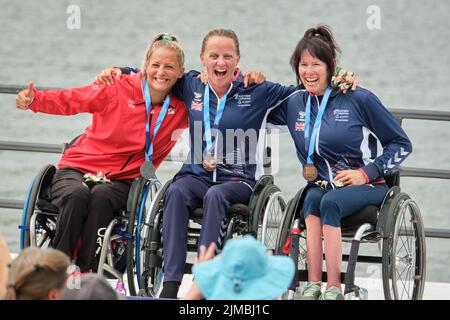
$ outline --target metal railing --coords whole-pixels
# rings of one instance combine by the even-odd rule
[[[402,125],[403,119],[420,120],[443,121],[450,121],[450,112],[425,110],[405,109],[388,109]],[[34,143],[10,141],[0,141],[0,150],[51,153],[61,153],[65,148],[66,144],[56,144]],[[405,167],[401,166],[400,171],[401,177],[416,177],[421,178],[444,179],[450,180],[450,170]],[[450,229],[429,228],[425,228],[425,237],[436,238],[450,239]],[[0,208],[13,209],[23,209],[24,204],[24,200],[15,200],[0,198]],[[11,85],[0,85],[0,93],[11,94],[16,94],[27,86]],[[36,87],[43,90],[57,89],[57,88]],[[177,161],[171,159],[170,155],[164,161]]]

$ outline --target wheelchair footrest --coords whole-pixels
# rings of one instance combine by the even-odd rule
[[[342,272],[341,273],[341,283],[344,284],[352,284],[354,283],[355,275],[354,273],[350,274]],[[308,271],[306,270],[297,270],[296,276],[296,280],[299,281],[308,281]],[[326,283],[327,281],[327,274],[326,272],[322,272],[322,282]]]

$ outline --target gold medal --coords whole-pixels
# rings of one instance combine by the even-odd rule
[[[317,168],[312,164],[306,164],[303,169],[303,177],[308,181],[313,181],[317,178],[318,174]]]

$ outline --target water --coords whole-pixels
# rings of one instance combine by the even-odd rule
[[[26,84],[30,79],[40,86],[74,87],[90,83],[102,68],[115,65],[139,65],[148,43],[156,32],[169,31],[178,35],[185,50],[187,69],[202,69],[198,57],[202,38],[210,28],[224,27],[234,29],[241,40],[241,69],[257,69],[265,72],[270,80],[286,84],[294,83],[295,78],[288,63],[292,50],[307,28],[322,23],[330,25],[343,52],[339,64],[355,71],[361,84],[376,93],[387,107],[450,111],[448,80],[450,72],[450,1],[359,1],[298,1],[294,0],[198,1],[167,0],[163,1],[64,1],[0,0],[0,84]],[[90,121],[89,114],[63,118],[15,110],[13,95],[0,95],[1,121],[0,140],[58,143],[66,142],[83,131]],[[405,166],[450,169],[450,153],[447,142],[450,137],[447,123],[420,121],[406,121],[404,127],[414,144],[414,153],[405,161]],[[55,155],[0,151],[0,198],[23,199],[32,176],[46,163],[57,163],[59,156]],[[419,203],[426,227],[450,228],[447,210],[450,206],[449,181],[403,178],[401,187]],[[290,138],[285,135],[280,138],[280,168],[275,175],[276,182],[289,199],[304,183]],[[448,240],[428,239],[428,280],[450,282]],[[6,236],[13,252],[18,250],[18,211],[0,209],[0,229]],[[80,29],[69,29],[66,24],[69,15],[66,11],[69,5],[77,5],[81,11]],[[369,29],[367,23],[373,4],[380,9],[380,29]],[[169,178],[180,166],[175,163],[165,163],[158,174],[163,181]]]

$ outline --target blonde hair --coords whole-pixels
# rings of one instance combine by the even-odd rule
[[[37,247],[28,247],[19,254],[12,262],[9,270],[6,295],[4,300],[37,300],[46,298],[51,289],[63,289],[68,277],[67,269],[70,264],[70,260],[68,256],[62,252],[51,248],[43,250]]]
[[[210,31],[209,31],[207,35],[203,38],[201,53],[203,53],[205,49],[207,42],[211,37],[216,36],[224,37],[232,39],[234,42],[237,54],[240,56],[239,42],[238,38],[236,34],[233,30],[229,29],[214,29]]]
[[[180,45],[176,36],[172,34],[168,33],[158,33],[154,38],[147,48],[141,68],[142,76],[145,80],[146,76],[146,72],[150,59],[152,55],[155,50],[163,47],[167,47],[175,50],[180,67],[183,68],[185,59],[183,50]]]

